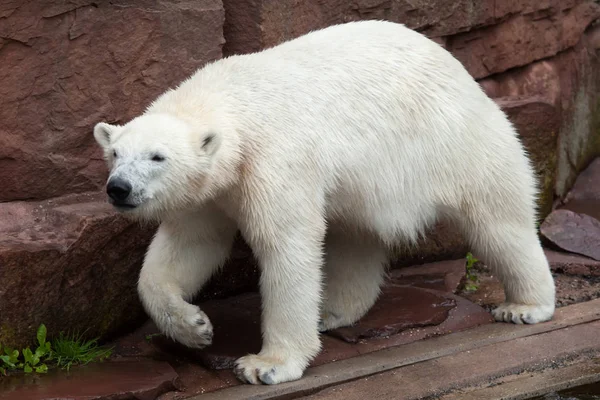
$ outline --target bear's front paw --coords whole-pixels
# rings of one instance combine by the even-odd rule
[[[235,363],[234,374],[243,382],[256,385],[261,384],[276,384],[284,382],[297,380],[302,377],[304,369],[300,364],[290,360],[283,360],[271,357],[256,355],[248,355],[238,359]]]
[[[554,306],[532,305],[528,305],[512,303],[503,303],[491,312],[496,321],[505,322],[512,322],[516,324],[533,324],[548,321],[552,318],[555,308]]]
[[[187,304],[185,308],[179,312],[174,313],[170,313],[167,319],[169,324],[165,330],[166,334],[182,344],[191,348],[202,348],[211,344],[213,337],[213,328],[209,319],[205,313],[201,311],[199,307]]]

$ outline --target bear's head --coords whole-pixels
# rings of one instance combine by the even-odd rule
[[[136,118],[124,125],[112,125],[102,122],[94,126],[94,137],[102,148],[110,171],[106,186],[109,201],[118,211],[125,212],[128,216],[138,219],[154,220],[161,219],[165,213],[191,206],[197,203],[199,197],[206,188],[214,156],[219,147],[220,139],[218,135],[210,130],[194,127],[184,120],[169,114],[147,114]]]

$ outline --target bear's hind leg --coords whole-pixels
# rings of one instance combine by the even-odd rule
[[[200,348],[210,344],[212,340],[212,326],[207,316],[196,306],[188,303],[219,267],[223,265],[229,255],[237,227],[233,222],[212,206],[207,206],[200,211],[182,214],[178,218],[162,222],[148,250],[138,284],[138,291],[145,310],[164,334],[189,347]]]
[[[525,323],[532,324],[547,321],[552,318],[555,307],[555,287],[548,263],[532,223],[528,222],[531,218],[492,217],[487,211],[478,214],[480,218],[469,226],[465,226],[464,230],[476,255],[491,267],[503,284],[506,298],[505,302],[497,307],[492,313],[496,320],[521,324]]]
[[[385,274],[385,268],[388,261],[387,253],[384,246],[374,238],[365,237],[344,232],[339,229],[333,228],[328,232],[326,241],[325,286],[319,330],[325,331],[353,324],[366,314],[376,301],[380,293],[380,288],[383,283]]]

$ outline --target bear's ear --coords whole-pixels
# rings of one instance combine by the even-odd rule
[[[214,132],[208,132],[204,137],[201,143],[202,149],[206,154],[212,156],[219,149],[221,142],[221,136]]]
[[[109,145],[111,136],[118,127],[114,125],[112,125],[103,122],[97,123],[94,128],[94,135],[95,139],[99,145],[103,148],[107,148]]]

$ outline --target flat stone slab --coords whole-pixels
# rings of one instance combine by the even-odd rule
[[[390,272],[390,279],[395,284],[413,286],[445,292],[454,293],[457,289],[465,275],[465,269],[466,259],[461,259],[436,262],[397,269]]]
[[[311,365],[315,366],[338,360],[346,359],[385,348],[413,342],[427,337],[441,335],[492,322],[490,314],[480,307],[460,297],[447,293],[415,287],[390,284],[384,288],[381,297],[371,311],[354,326],[335,330],[322,335],[323,349]],[[161,336],[152,340],[161,352],[188,359],[200,364],[209,370],[228,370],[232,368],[236,359],[249,353],[255,353],[260,350],[262,342],[260,326],[260,296],[256,293],[249,293],[231,298],[211,301],[201,304],[202,308],[210,318],[214,328],[214,340],[212,345],[204,349],[198,350],[189,349]]]
[[[580,353],[589,349],[596,349],[600,344],[597,340],[597,323],[581,331],[575,329],[575,326],[588,324],[590,322],[600,320],[600,299],[558,309],[553,320],[546,323],[531,325],[517,325],[502,323],[487,324],[458,333],[428,339],[401,346],[388,348],[344,360],[310,368],[301,380],[272,386],[256,386],[242,385],[188,398],[195,400],[215,400],[234,399],[259,400],[301,397],[326,387],[330,387],[371,375],[397,371],[398,376],[402,376],[404,369],[397,369],[405,366],[428,365],[420,370],[421,377],[410,385],[428,388],[437,383],[440,371],[436,365],[438,359],[462,354],[460,364],[454,365],[450,363],[444,366],[444,370],[451,370],[468,380],[469,371],[464,367],[488,369],[499,363],[533,363],[537,360],[530,357],[530,353],[536,350],[537,342],[533,340],[523,342],[516,351],[512,351],[512,343],[521,338],[533,337],[543,339],[539,342],[547,344],[542,348],[570,356],[571,351]],[[499,351],[493,353],[495,359],[471,358],[471,354],[477,349],[481,350],[478,354],[485,355],[489,346],[506,343]],[[402,391],[403,382],[388,381],[382,384]],[[370,394],[361,393],[363,399],[380,399],[376,395],[377,391],[373,390]],[[553,331],[562,332],[560,336],[545,337],[540,334]],[[541,360],[552,361],[552,353],[546,353]]]
[[[586,214],[579,214],[569,210],[559,209],[552,212],[539,227],[543,236],[557,246],[565,250],[592,258],[600,261],[600,221]]]
[[[597,334],[600,327],[600,320],[569,328],[517,339],[443,357],[407,366],[326,389],[316,394],[300,398],[307,400],[353,400],[376,399],[380,400],[417,399],[440,395],[455,389],[487,381],[491,377],[512,375],[526,369],[535,371],[539,371],[558,366],[581,353],[600,353],[600,343],[597,339]]]
[[[520,374],[497,379],[492,382],[486,382],[478,387],[462,389],[441,397],[437,400],[520,400],[529,399],[535,396],[541,396],[550,392],[556,392],[593,383],[600,381],[600,359],[587,359],[584,355],[583,360],[578,360],[567,366],[559,368],[533,372],[527,371]],[[545,397],[544,400],[551,400],[555,397]],[[559,399],[566,399],[564,396]]]
[[[21,375],[0,378],[0,400],[40,400],[57,399],[80,400],[153,400],[163,393],[174,390],[174,385],[177,375],[169,363],[145,359],[96,363],[83,366],[74,367],[68,372],[61,370],[52,370],[46,375],[37,374]]]
[[[456,301],[443,293],[410,286],[388,285],[383,290],[381,297],[369,312],[355,326],[343,327],[327,332],[327,334],[338,338],[350,343],[357,343],[360,339],[383,338],[389,337],[407,329],[441,324],[447,319],[449,311],[456,306]]]
[[[591,258],[570,253],[559,252],[552,250],[546,249],[545,253],[551,268],[554,271],[569,275],[596,276],[600,276],[600,262]]]

